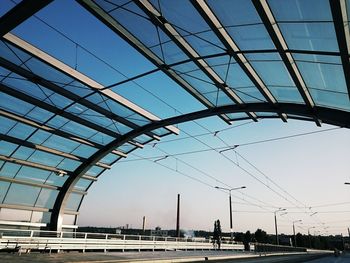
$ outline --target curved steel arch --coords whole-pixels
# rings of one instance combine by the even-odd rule
[[[161,120],[152,122],[129,132],[113,141],[98,151],[77,168],[74,173],[71,174],[62,187],[56,199],[52,212],[49,228],[52,230],[61,230],[62,227],[64,211],[70,194],[73,190],[75,185],[82,176],[94,165],[114,149],[131,140],[143,134],[162,127],[181,123],[221,114],[230,113],[234,113],[250,111],[255,112],[282,112],[303,117],[309,117],[311,122],[316,118],[325,123],[342,127],[350,128],[350,112],[322,107],[317,106],[311,111],[306,105],[289,103],[280,103],[277,108],[270,104],[266,103],[251,103],[244,106],[240,105],[231,105],[212,108],[190,113]]]

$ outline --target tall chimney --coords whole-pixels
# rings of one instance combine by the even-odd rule
[[[143,235],[145,232],[145,230],[146,218],[147,217],[143,216],[143,222],[142,229]]]
[[[177,203],[177,214],[176,229],[176,236],[179,237],[180,237],[180,194],[178,194]]]

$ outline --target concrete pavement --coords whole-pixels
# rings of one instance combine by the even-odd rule
[[[84,263],[97,263],[130,262],[186,262],[205,261],[206,257],[210,262],[233,262],[237,263],[244,262],[248,262],[252,263],[257,262],[264,262],[268,263],[279,262],[305,262],[310,259],[310,255],[301,254],[303,255],[266,256],[258,257],[260,256],[253,253],[229,251],[169,251],[167,252],[130,252],[122,253],[118,252],[102,253],[94,253],[90,252],[86,253],[80,253],[76,252],[53,254],[39,254],[41,253],[23,254],[20,256],[16,254],[0,253],[0,262],[3,263],[11,262],[26,263],[35,263],[39,262],[46,263]],[[300,261],[301,258],[304,261]]]

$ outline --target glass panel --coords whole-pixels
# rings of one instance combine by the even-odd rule
[[[51,185],[58,186],[60,186],[58,187],[63,186],[63,185],[68,177],[67,176],[61,177],[56,175],[58,174],[53,173],[52,172],[45,183]]]
[[[79,206],[81,201],[83,197],[84,196],[76,193],[71,193],[68,199],[68,200],[66,208],[68,210],[74,211],[78,211]]]
[[[15,152],[12,156],[12,157],[24,160],[27,160],[35,150],[27,147],[21,146],[15,151]]]
[[[53,208],[54,203],[58,194],[58,192],[57,190],[47,189],[43,188],[40,193],[35,205],[37,207]]]
[[[96,134],[96,131],[92,129],[72,121],[60,116],[56,116],[48,122],[48,126],[49,125],[56,128],[61,129],[67,132],[84,138],[88,138]]]
[[[38,130],[27,140],[29,141],[36,144],[43,144],[51,135],[51,133],[41,130]]]
[[[0,52],[3,58],[4,58],[12,62],[17,65],[21,65],[23,61],[30,59],[30,56],[24,52],[18,49],[7,43],[6,42],[6,45],[4,41],[0,41]]]
[[[228,0],[209,0],[207,2],[234,41],[241,50],[254,50],[275,49],[272,41],[269,36],[267,31],[253,5],[251,1],[241,0],[232,1]]]
[[[24,166],[23,165],[16,176],[16,178],[24,180],[32,181],[42,183],[44,183],[50,174],[51,172],[36,168],[32,167]]]
[[[26,114],[32,109],[34,108],[34,106],[30,104],[20,100],[14,97],[8,95],[4,93],[0,93],[0,107],[9,111],[12,112],[16,113],[22,116]]]
[[[44,142],[41,144],[43,145],[50,148],[58,150],[64,152],[68,153],[73,151],[73,150],[79,146],[79,143],[62,137],[55,135],[53,135]]]
[[[63,217],[63,224],[66,225],[74,225],[75,223],[76,216],[74,215],[69,215],[65,214]]]
[[[64,159],[63,159],[57,167],[58,168],[69,171],[73,171],[81,165],[81,163],[82,162],[73,160],[66,158]]]
[[[0,211],[0,220],[18,221],[25,222],[30,222],[31,215],[32,213],[31,211],[23,210],[9,209],[5,208],[1,208]]]
[[[92,182],[92,181],[84,179],[79,179],[79,181],[77,183],[74,187],[74,189],[84,191],[86,191],[88,187],[89,187]]]
[[[63,157],[62,157],[48,153],[36,150],[30,157],[28,160],[32,162],[39,163],[41,164],[50,166],[55,167],[63,160]]]
[[[325,51],[339,51],[338,44],[336,38],[334,27],[333,23],[329,23],[325,22],[326,23],[279,23],[279,26],[286,41],[289,49],[300,50]]]
[[[4,201],[4,203],[11,204],[16,204],[23,205],[34,206],[36,200],[40,191],[40,188],[18,184],[12,183],[10,187],[9,191]]]
[[[115,138],[112,137],[108,135],[104,134],[100,132],[97,133],[89,138],[89,140],[90,140],[99,144],[105,145],[113,141]]]
[[[350,102],[349,102],[347,89],[340,57],[331,56],[294,54],[295,60],[306,84],[309,89],[316,104],[326,106],[350,110]]]
[[[188,43],[201,55],[206,55],[218,53],[222,52],[224,48],[219,40],[216,36],[210,29],[208,25],[200,15],[195,9],[193,5],[189,1],[185,0],[179,0],[175,1],[159,1],[160,7],[159,5],[155,5],[160,11],[165,18],[178,32],[181,36],[185,38]]]
[[[233,27],[226,27],[227,31],[240,49],[243,50],[255,50],[276,49],[265,27],[259,24],[260,25],[249,25]]]
[[[210,7],[220,19],[222,24],[226,27],[228,26],[239,25],[261,23],[261,21],[255,8],[251,1],[241,0],[234,0],[236,1],[228,0],[207,0],[207,2]]]
[[[7,118],[0,116],[0,124],[1,122],[0,129],[0,133],[5,134],[16,124],[16,122]]]
[[[0,16],[2,16],[13,8],[16,4],[9,0],[3,0],[0,6]]]
[[[271,92],[276,99],[281,102],[288,102],[303,103],[303,100],[301,96],[289,74],[283,62],[280,57],[277,53],[262,53],[260,54],[247,54],[246,56],[249,61]],[[278,74],[275,73],[278,72]]]
[[[255,114],[259,117],[279,117],[276,113],[268,112],[259,112]]]
[[[135,141],[141,144],[145,144],[150,141],[153,140],[152,138],[148,136],[143,134],[144,135],[141,135],[137,137],[134,139],[132,140]]]
[[[128,143],[126,143],[122,145],[117,148],[117,150],[119,150],[125,153],[127,153],[137,148],[137,147],[132,145]]]
[[[0,174],[1,176],[13,178],[21,167],[20,165],[8,162],[6,162],[2,167],[0,171]]]
[[[7,182],[0,181],[0,203],[2,203],[7,192],[8,188],[10,184],[11,183]]]
[[[9,156],[15,151],[18,146],[18,145],[4,141],[0,141],[0,154],[5,156]]]
[[[33,211],[32,213],[31,222],[38,223],[49,223],[50,221],[51,216],[51,212],[43,212]]]
[[[17,123],[8,133],[8,135],[24,140],[31,134],[32,134],[35,129],[35,128],[32,127],[21,123]]]
[[[110,153],[108,154],[100,160],[100,162],[108,164],[110,164],[114,162],[120,158],[121,157],[115,154]]]
[[[93,167],[89,169],[86,173],[86,175],[92,176],[96,177],[97,176],[102,172],[104,171],[104,168],[102,168],[97,166],[93,166]]]
[[[246,113],[242,112],[240,113],[232,113],[226,114],[231,120],[245,118],[250,118]]]
[[[277,21],[332,21],[332,17],[328,0],[290,0],[286,1],[274,0],[268,0],[268,3]]]
[[[71,152],[72,154],[86,158],[90,157],[93,154],[97,151],[97,149],[87,145],[81,144],[80,146],[75,149],[75,150]]]

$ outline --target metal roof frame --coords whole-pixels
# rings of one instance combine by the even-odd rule
[[[165,64],[142,43],[127,30],[109,15],[95,3],[91,0],[77,0],[79,4],[80,4],[102,22],[137,50],[150,61],[158,68],[169,77],[182,87],[194,97],[198,100],[204,105],[208,108],[216,107],[209,100],[202,95],[193,87],[173,70],[169,68],[169,66]],[[227,123],[230,124],[230,119],[223,115],[219,117]]]
[[[350,38],[349,25],[348,23],[349,17],[347,13],[346,2],[345,0],[341,0],[335,1],[329,0],[330,5],[333,18],[336,35],[340,53],[343,69],[344,74],[348,92],[349,98],[350,100],[350,63],[349,59],[350,45]]]
[[[312,96],[292,55],[296,53],[340,56],[347,89],[350,97],[350,64],[349,60],[350,40],[346,0],[329,0],[339,52],[303,50],[290,50],[269,6],[267,0],[252,0],[253,5],[264,25],[276,49],[242,51],[220,21],[217,15],[204,0],[191,0],[191,3],[225,47],[224,53],[202,56],[179,32],[152,4],[150,0],[134,0],[135,5],[140,8],[157,28],[161,28],[167,36],[188,59],[171,64],[166,64],[131,32],[128,28],[123,26],[93,0],[78,0],[79,4],[114,32],[120,36],[156,66],[156,69],[148,71],[106,87],[36,47],[16,36],[10,32],[24,21],[49,4],[52,0],[38,0],[33,3],[29,0],[24,0],[0,18],[0,31],[3,41],[18,48],[51,68],[60,72],[90,88],[92,92],[100,95],[149,121],[150,122],[142,126],[135,123],[88,100],[86,96],[80,96],[57,85],[39,74],[34,73],[3,58],[0,58],[0,66],[25,78],[32,83],[41,85],[73,102],[64,109],[40,100],[8,84],[0,84],[0,91],[48,111],[57,116],[61,116],[98,132],[111,136],[113,141],[105,145],[100,144],[65,131],[51,127],[47,123],[43,124],[5,109],[0,109],[0,116],[7,118],[73,141],[96,148],[96,152],[86,159],[82,157],[11,136],[7,134],[0,134],[0,140],[11,142],[19,146],[23,146],[81,162],[80,166],[73,171],[66,171],[58,168],[8,156],[0,155],[0,160],[52,172],[65,177],[66,181],[61,187],[14,178],[0,177],[0,181],[55,190],[59,192],[52,209],[10,204],[0,204],[0,208],[17,209],[52,213],[51,220],[48,226],[51,230],[59,230],[64,226],[62,221],[64,214],[77,215],[84,196],[91,185],[105,169],[109,169],[116,161],[114,155],[109,164],[101,163],[101,159],[110,153],[123,157],[128,155],[116,149],[124,144],[132,145],[129,151],[145,146],[134,140],[139,136],[147,135],[144,145],[150,141],[161,139],[153,132],[159,128],[167,129],[162,135],[179,134],[179,129],[172,125],[207,117],[218,116],[228,123],[233,120],[252,119],[256,121],[260,118],[279,118],[287,122],[287,114],[291,114],[290,118],[308,121],[315,121],[317,125],[324,123],[350,128],[350,111],[335,108],[317,105],[317,98]],[[207,109],[180,115],[162,120],[111,90],[113,87],[159,71],[163,72],[203,104]],[[247,58],[246,53],[278,52],[305,104],[283,103],[274,96]],[[245,103],[225,82],[206,61],[208,57],[229,56],[234,59],[267,101],[263,103]],[[192,61],[219,91],[224,93],[231,100],[233,105],[217,106],[196,89],[195,85],[191,85],[172,67]],[[84,115],[78,115],[65,111],[69,106],[79,103],[104,117],[127,126],[132,130],[124,134],[119,134],[90,120],[84,119]],[[82,196],[77,211],[66,210],[66,205],[72,192]],[[83,178],[90,181],[85,192],[75,189],[76,184]],[[279,115],[271,116],[262,114],[256,115],[255,112],[277,113]],[[91,170],[97,177],[86,174],[93,167],[98,169]],[[244,113],[239,115],[229,118],[227,114]]]

